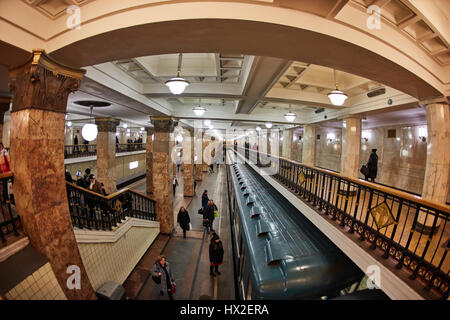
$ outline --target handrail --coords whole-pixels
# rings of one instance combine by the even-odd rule
[[[435,203],[406,193],[357,179],[353,179],[331,171],[304,164],[278,156],[274,156],[245,148],[234,149],[236,153],[250,163],[265,165],[260,156],[267,156],[279,162],[275,167],[274,177],[290,191],[320,214],[328,216],[350,234],[359,235],[359,240],[369,242],[371,251],[377,249],[382,251],[384,259],[393,259],[397,263],[396,268],[400,269],[404,268],[411,272],[410,279],[422,278],[426,285],[425,289],[429,292],[436,292],[444,299],[448,298],[450,283],[450,258],[447,254],[450,248],[450,241],[447,237],[450,233],[450,221],[449,206]],[[269,161],[272,168],[274,163]]]
[[[155,201],[147,196],[134,191],[127,188],[106,196],[78,186],[72,183],[66,182],[67,192],[72,223],[74,227],[100,230],[111,230],[123,221],[127,216],[132,217],[149,220],[156,221]]]
[[[130,190],[129,188],[125,188],[115,192],[106,196],[105,195],[94,192],[89,189],[81,187],[73,183],[66,181],[66,184],[70,186],[79,190],[87,193],[101,198],[106,200],[110,200]]]
[[[361,179],[355,179],[341,174],[330,170],[317,167],[286,158],[280,156],[274,155],[269,154],[258,151],[258,153],[269,157],[275,157],[287,161],[334,176],[359,184],[387,193],[403,198],[410,201],[418,202],[428,207],[450,214],[450,206],[445,204],[438,203],[431,200],[425,199],[420,196],[414,195],[409,193],[384,186]],[[244,149],[241,146],[237,148]]]

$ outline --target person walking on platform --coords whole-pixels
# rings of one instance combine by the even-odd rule
[[[176,285],[172,275],[171,269],[168,262],[166,256],[160,255],[157,259],[155,263],[151,272],[152,278],[159,286],[160,292],[161,297],[166,293],[170,300],[174,300],[173,291]]]
[[[186,207],[181,207],[178,214],[177,219],[177,223],[179,224],[183,231],[183,238],[186,238],[186,231],[189,231],[190,229],[190,219],[188,211],[184,208]]]
[[[208,191],[206,190],[205,189],[202,195],[202,207],[204,210],[207,206],[209,201],[208,195]]]
[[[208,203],[208,204],[204,210],[204,219],[207,220],[208,220],[208,224],[206,226],[208,233],[210,232],[214,232],[215,231],[213,228],[213,223],[216,215],[218,215],[218,209],[213,200],[211,198]]]
[[[223,245],[218,235],[214,232],[212,236],[209,248],[210,266],[210,275],[214,277],[221,274],[218,269],[221,264],[222,264],[223,260],[224,252]]]
[[[375,182],[375,179],[377,175],[377,168],[378,156],[376,153],[377,149],[372,149],[372,153],[371,153],[367,164],[368,172],[368,176],[367,174],[368,179],[372,179],[372,182]]]
[[[176,177],[174,177],[173,180],[173,193],[174,197],[176,193],[176,188],[178,185],[178,181]]]

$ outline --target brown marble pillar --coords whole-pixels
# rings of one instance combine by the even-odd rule
[[[111,194],[117,191],[117,179],[115,170],[116,140],[116,127],[120,124],[120,120],[111,118],[96,118],[95,121],[98,127],[97,146],[97,180],[105,185],[104,187],[107,194]]]
[[[3,135],[3,125],[5,112],[9,111],[9,110],[11,99],[10,97],[4,97],[0,96],[0,135],[4,136]],[[0,140],[4,145],[6,148],[5,143],[3,137]]]
[[[184,196],[187,197],[194,197],[194,129],[189,128],[183,130],[184,134],[183,139],[183,151],[182,164],[183,174]]]
[[[304,128],[303,141],[302,158],[302,162],[306,164],[314,166],[315,164],[315,155],[316,133],[316,129],[314,125],[306,125]]]
[[[352,116],[353,117],[348,117],[343,120],[345,125],[342,130],[342,140],[341,163],[341,174],[354,179],[358,179],[359,174],[361,142],[361,118]]]
[[[14,95],[11,119],[11,159],[14,182],[13,186],[17,211],[20,215],[24,229],[33,246],[49,260],[58,282],[68,299],[94,299],[95,295],[82,261],[74,234],[70,217],[65,183],[64,162],[64,128],[68,94],[78,89],[84,70],[73,69],[55,62],[42,51],[34,51],[31,59],[23,65],[10,70],[10,88]],[[66,270],[73,265],[78,266],[80,270],[81,289],[68,289],[67,282],[70,275]]]
[[[153,192],[153,176],[152,172],[153,166],[152,162],[153,160],[153,148],[154,128],[152,127],[147,127],[146,130],[147,134],[146,141],[146,190],[148,194],[152,194]]]
[[[152,174],[153,180],[153,195],[156,202],[156,211],[157,219],[160,223],[160,232],[164,234],[168,234],[172,233],[174,227],[173,204],[173,188],[172,184],[173,174],[173,162],[171,158],[173,143],[173,138],[174,120],[169,117],[151,117],[151,121],[154,126],[155,132],[155,138],[153,142]]]
[[[198,181],[202,181],[203,172],[202,167],[203,169],[203,133],[202,129],[195,129],[194,134],[194,142],[195,146],[194,150],[195,154],[194,158],[195,166],[195,180]]]

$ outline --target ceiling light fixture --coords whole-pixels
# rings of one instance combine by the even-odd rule
[[[206,126],[210,126],[211,124],[211,120],[205,120],[204,123]]]
[[[296,116],[296,114],[291,112],[291,105],[289,105],[289,112],[284,115],[284,116],[288,122],[293,122],[295,120]]]
[[[178,95],[184,92],[185,88],[190,85],[190,82],[181,77],[181,69],[182,57],[182,53],[180,53],[179,56],[177,72],[177,76],[165,82],[166,86],[168,87],[172,94]]]
[[[196,116],[201,116],[205,113],[206,109],[207,108],[201,107],[201,99],[199,99],[199,105],[193,108],[193,110]]]
[[[258,125],[256,128],[256,132],[257,130],[259,132],[261,129],[260,125],[259,127]]]
[[[68,127],[71,127],[72,126],[72,122],[70,121],[68,121],[67,124]]]
[[[268,129],[272,128],[272,123],[270,122],[266,122],[268,123],[265,123],[266,128],[268,128]]]
[[[334,70],[334,77],[336,89],[328,94],[328,96],[332,104],[338,106],[342,106],[348,97],[347,95],[338,89],[337,79],[336,74],[336,70]]]
[[[90,123],[88,123],[84,125],[82,129],[82,137],[87,141],[92,141],[96,139],[98,133],[98,129],[96,124]],[[91,109],[90,118],[91,120],[92,116],[93,106],[91,106],[90,109]]]

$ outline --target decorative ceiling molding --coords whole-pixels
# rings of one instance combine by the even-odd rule
[[[444,37],[420,12],[400,0],[351,0],[353,5],[366,12],[368,7],[372,5],[378,5],[381,10],[381,17],[384,22],[389,24],[397,29],[401,33],[410,39],[441,66],[445,66],[450,65],[450,47],[448,42],[446,42]]]
[[[68,7],[74,5],[80,7],[86,4],[96,0],[21,0],[44,15],[49,18],[54,20],[65,14]]]

